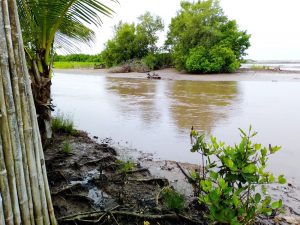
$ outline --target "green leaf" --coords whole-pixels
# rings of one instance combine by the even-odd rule
[[[269,147],[270,154],[274,154],[275,153],[281,149],[281,147],[277,146],[272,147],[270,144]]]
[[[285,184],[286,182],[286,177],[285,179],[284,175],[280,175],[278,178],[278,182],[281,184]]]
[[[238,128],[240,132],[241,132],[243,136],[247,136],[245,132],[240,128]]]
[[[208,180],[203,180],[200,182],[202,189],[206,192],[210,192],[212,189],[212,182]]]
[[[237,195],[234,194],[232,197],[233,204],[237,207],[238,205],[239,207],[240,202],[239,197],[238,199]]]
[[[255,198],[255,202],[258,204],[261,200],[261,195],[258,193],[256,193]]]
[[[250,164],[241,170],[243,171],[241,172],[246,173],[252,174],[255,173],[257,170],[257,168],[255,164]]]
[[[273,202],[271,205],[272,209],[278,209],[282,207],[282,200],[278,200],[280,201]]]
[[[223,178],[219,178],[218,182],[220,187],[222,187],[220,188],[224,190],[227,186],[227,184]]]
[[[263,157],[267,155],[267,150],[268,149],[264,148],[262,150],[261,148],[261,153]]]
[[[213,180],[217,180],[219,176],[218,173],[214,172],[215,171],[210,171],[210,176]]]
[[[260,150],[262,145],[260,144],[256,144],[255,143],[254,148],[256,151]]]

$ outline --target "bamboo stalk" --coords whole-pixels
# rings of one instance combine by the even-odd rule
[[[2,139],[0,135],[0,188],[3,199],[3,200],[5,207],[2,213],[3,213],[3,219],[5,214],[5,220],[7,225],[13,225],[14,223],[13,218],[13,214],[11,202],[9,187],[5,162],[3,151]],[[2,207],[2,198],[1,200],[0,207]],[[1,119],[1,115],[0,118],[0,122],[2,122]],[[1,216],[1,211],[0,213],[0,218]],[[1,199],[1,195],[0,197]],[[1,222],[1,218],[0,220]]]
[[[20,132],[22,129],[22,125],[21,121],[18,121],[18,113],[20,116],[20,102],[18,86],[18,79],[16,75],[14,56],[13,52],[11,36],[11,29],[7,1],[3,0],[2,3],[2,9],[3,13],[7,48],[5,54],[7,54],[10,67],[6,63],[2,65],[3,81],[3,86],[5,94],[5,100],[8,111],[8,119],[10,131],[11,139],[11,145],[14,158],[16,179],[18,196],[19,200],[19,204],[21,212],[22,221],[24,225],[30,225],[30,216],[29,211],[27,191],[24,173],[23,161],[21,140],[20,139]]]
[[[37,157],[37,159],[35,159],[39,162],[38,165],[41,165],[42,169],[44,182],[45,192],[47,202],[50,219],[52,225],[56,225],[57,224],[52,203],[51,195],[48,183],[47,174],[45,163],[44,155],[39,130],[36,114],[36,111],[32,93],[30,77],[28,71],[26,64],[26,61],[23,41],[21,35],[18,36],[19,44],[19,55],[22,67],[23,67],[23,75],[25,84],[25,88],[28,99],[30,114],[32,125],[33,130],[32,131],[34,142],[36,149],[40,154],[40,162]],[[15,22],[17,33],[21,34],[21,29],[18,17],[18,13],[17,6],[15,1],[10,1],[11,5],[10,10],[11,10],[11,14],[15,16]],[[44,208],[47,208],[45,205]]]
[[[0,110],[0,189],[3,199],[4,207],[2,207],[2,197],[0,204],[0,224],[13,225],[56,225],[56,221],[55,217],[48,183],[44,157],[38,126],[35,108],[31,89],[31,85],[26,63],[24,50],[17,10],[17,6],[15,0],[1,0],[0,5]]]
[[[14,166],[14,161],[12,151],[8,151],[8,149],[11,149],[10,133],[8,124],[7,113],[5,102],[3,86],[3,80],[1,75],[0,78],[0,100],[1,106],[0,104],[2,115],[2,120],[0,125],[0,129],[2,137],[2,142],[4,151],[6,167],[8,174],[9,182],[9,186],[12,203],[14,218],[15,225],[21,224],[20,211],[18,201],[18,197],[17,193]],[[6,53],[6,39],[5,35],[3,17],[2,4],[0,4],[0,50],[1,48],[0,55],[0,65],[1,73],[3,75],[3,67],[6,66],[7,62],[8,55],[4,53]]]
[[[5,224],[5,220],[3,208],[2,200],[1,193],[0,194],[0,224],[4,224],[3,225]]]

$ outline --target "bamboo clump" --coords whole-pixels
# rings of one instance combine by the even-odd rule
[[[47,177],[44,157],[31,88],[30,80],[26,63],[20,25],[18,17],[17,6],[15,0],[0,0],[0,225],[56,225],[56,224]]]

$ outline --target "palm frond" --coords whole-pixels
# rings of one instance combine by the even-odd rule
[[[92,24],[96,26],[101,26],[102,22],[100,16],[110,16],[115,12],[103,2],[117,2],[117,0],[101,0],[103,1],[95,0],[17,0],[19,9],[19,13],[23,35],[25,45],[34,52],[38,49],[46,49],[49,54],[54,41],[58,41],[60,46],[70,49],[71,43],[77,42],[90,43],[95,38],[94,33],[88,26]],[[70,40],[66,41],[68,37]]]

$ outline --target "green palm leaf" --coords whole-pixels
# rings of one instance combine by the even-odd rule
[[[91,24],[98,26],[101,26],[102,22],[100,16],[110,16],[115,12],[103,3],[104,1],[109,2],[117,2],[117,0],[104,0],[101,2],[97,0],[17,0],[24,42],[27,53],[34,57],[37,51],[45,51],[46,62],[48,62],[50,57],[50,53],[53,46],[60,46],[66,51],[70,51],[79,50],[75,47],[79,42],[88,44],[95,39],[95,33],[88,27]]]

